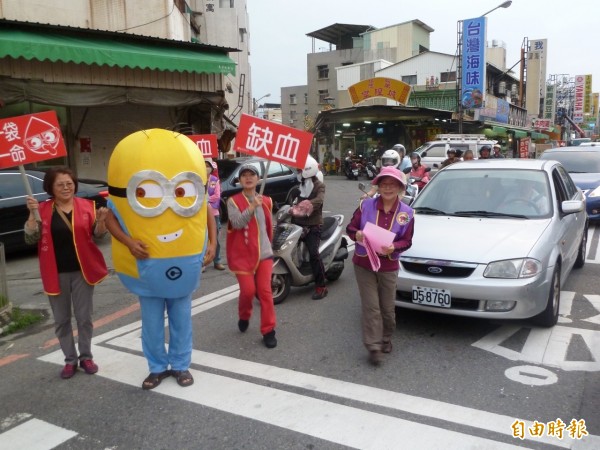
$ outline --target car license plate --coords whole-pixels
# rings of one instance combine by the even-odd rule
[[[451,304],[451,294],[449,290],[417,286],[412,286],[412,302],[419,304],[438,307],[450,308]]]

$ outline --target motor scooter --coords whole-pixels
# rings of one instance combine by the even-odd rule
[[[358,180],[359,172],[358,164],[355,162],[351,160],[346,160],[344,164],[344,173],[349,180]]]
[[[365,171],[366,175],[369,180],[373,180],[378,173],[378,171],[375,165],[370,161],[368,161],[365,165]]]
[[[274,304],[279,304],[286,299],[292,286],[304,286],[314,282],[314,276],[311,269],[308,250],[305,243],[302,239],[303,227],[292,223],[291,206],[285,205],[277,212],[276,221],[272,246],[274,255],[273,270],[271,284]],[[327,280],[334,281],[340,277],[344,268],[344,261],[348,258],[347,241],[343,236],[343,227],[344,215],[339,214],[324,218],[319,249]]]

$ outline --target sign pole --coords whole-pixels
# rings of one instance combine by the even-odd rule
[[[19,165],[19,170],[21,174],[24,185],[28,196],[29,196],[33,197],[33,193],[23,165]],[[40,210],[36,209],[32,211],[37,222],[41,221],[41,218],[39,214],[39,211]]]
[[[259,193],[261,195],[263,195],[264,190],[266,183],[266,181],[268,174],[271,162],[270,160],[267,160],[267,164],[265,168],[265,172],[263,175],[262,184],[260,188]]]

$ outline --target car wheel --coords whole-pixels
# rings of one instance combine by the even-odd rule
[[[561,289],[560,272],[560,264],[557,264],[554,271],[551,284],[546,307],[544,311],[538,315],[534,317],[533,322],[538,325],[544,327],[553,327],[557,322],[560,303],[560,293]]]
[[[299,188],[295,187],[289,191],[285,203],[286,204],[291,206],[295,200],[299,197],[300,193]]]
[[[588,226],[586,225],[582,236],[578,253],[576,260],[574,264],[574,268],[580,268],[584,266],[586,258],[587,242]]]
[[[283,302],[287,297],[291,289],[291,285],[289,275],[283,274],[273,274],[272,277],[271,284],[273,299],[274,304],[277,305]]]

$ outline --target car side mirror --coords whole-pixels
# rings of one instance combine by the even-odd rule
[[[581,200],[566,200],[561,203],[561,209],[564,214],[571,214],[579,212],[584,210],[585,208],[585,201]]]
[[[234,186],[238,184],[239,182],[239,177],[234,177],[232,180],[231,184]]]
[[[421,156],[422,157],[426,157],[427,156],[427,152],[426,151],[422,153]]]

